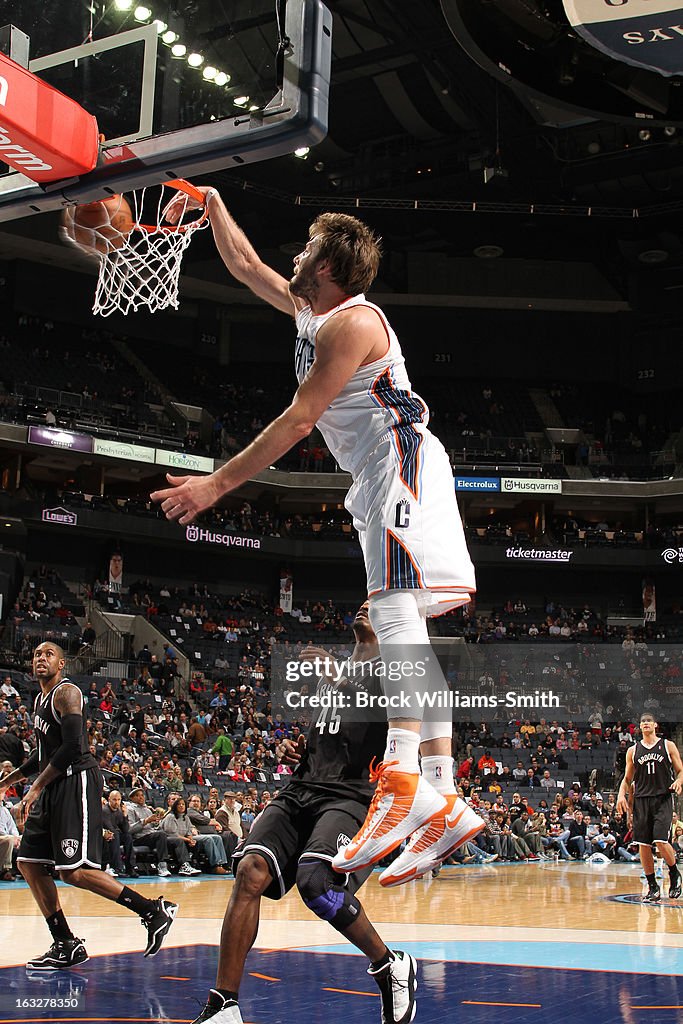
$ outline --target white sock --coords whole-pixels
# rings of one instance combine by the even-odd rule
[[[421,768],[423,777],[441,794],[451,794],[455,792],[455,785],[453,772],[454,760],[449,756],[427,756],[421,758]]]
[[[410,730],[397,728],[389,728],[387,732],[387,741],[384,759],[384,763],[397,762],[387,769],[415,774],[420,774],[418,759],[420,740],[419,733]]]

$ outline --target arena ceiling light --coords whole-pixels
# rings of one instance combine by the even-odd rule
[[[157,33],[165,45],[170,47],[172,56],[176,59],[186,58],[188,64],[191,68],[200,69],[205,61],[205,57],[199,52],[192,50],[188,53],[188,47],[182,42],[178,33],[168,27],[168,23],[160,18],[154,18],[152,24],[156,27]],[[133,11],[134,0],[113,0],[113,5],[116,10],[122,12],[128,12],[132,10],[135,20],[141,23],[147,23],[152,19],[153,11],[144,4],[138,4]],[[232,78],[229,74],[209,64],[202,71],[202,76],[205,81],[222,87],[227,85]],[[239,97],[234,101],[236,105],[246,107],[249,103],[249,96]],[[258,110],[258,105],[252,105],[249,110]]]
[[[310,151],[310,147],[300,147],[294,151],[294,156],[300,159],[306,159]]]
[[[233,102],[235,106],[241,107],[245,107],[248,105],[250,98],[248,95],[244,95],[233,98]]]
[[[668,260],[669,254],[665,249],[654,248],[653,249],[645,250],[639,253],[637,258],[639,262],[648,265],[655,265],[664,263]]]
[[[504,249],[500,245],[494,244],[483,244],[476,247],[473,251],[473,255],[481,259],[493,259],[498,258],[504,254]]]

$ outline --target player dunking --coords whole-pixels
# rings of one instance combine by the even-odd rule
[[[657,722],[651,713],[643,713],[640,718],[641,740],[627,750],[625,774],[619,789],[617,808],[621,813],[630,814],[629,797],[633,792],[633,839],[639,846],[640,859],[648,884],[648,892],[644,898],[645,902],[658,902],[662,894],[656,880],[652,847],[656,846],[669,868],[669,898],[681,898],[681,877],[676,865],[675,851],[670,843],[673,807],[673,794],[680,795],[683,788],[683,763],[677,747],[672,741],[657,737]]]
[[[147,931],[146,957],[157,954],[176,914],[177,905],[163,898],[147,899],[101,870],[102,822],[102,774],[89,749],[82,691],[62,675],[65,664],[64,652],[60,646],[47,641],[34,648],[33,671],[40,685],[34,708],[34,725],[38,742],[37,748],[25,763],[0,781],[0,799],[8,788],[23,779],[38,776],[16,808],[25,826],[17,857],[17,864],[46,920],[54,941],[49,951],[26,964],[29,969],[49,971],[75,967],[89,960],[83,941],[73,935],[61,908],[56,884],[45,868],[54,866],[63,881],[111,900],[139,915]]]
[[[247,955],[256,937],[262,895],[278,901],[296,884],[307,907],[351,941],[371,961],[368,971],[379,987],[382,1000],[381,1024],[408,1024],[415,1015],[416,965],[412,957],[400,951],[389,951],[367,917],[355,894],[371,872],[371,868],[342,876],[332,870],[331,860],[364,819],[372,794],[367,765],[382,752],[386,735],[385,724],[349,721],[342,708],[324,710],[309,730],[304,754],[296,743],[287,740],[290,759],[300,761],[291,781],[255,821],[248,836],[236,852],[236,880],[222,928],[216,988],[210,991],[206,1006],[194,1024],[243,1024],[237,997]],[[356,641],[351,661],[370,666],[380,653],[368,618],[366,602],[359,610],[352,625]],[[368,672],[364,679],[334,682],[320,679],[317,695],[338,692],[353,686],[371,690],[373,681]],[[325,657],[326,652],[311,647],[302,653],[303,658]]]
[[[379,242],[364,223],[348,215],[327,213],[318,217],[310,227],[308,244],[296,260],[290,282],[263,263],[213,188],[202,188],[218,250],[231,274],[276,308],[296,318],[295,368],[299,386],[289,407],[238,455],[208,477],[167,477],[171,487],[151,494],[169,519],[185,524],[281,457],[317,425],[337,462],[354,478],[345,505],[352,515],[365,558],[370,620],[386,658],[398,646],[413,651],[428,646],[427,617],[467,603],[475,588],[474,570],[465,543],[448,455],[428,428],[429,413],[425,402],[412,391],[398,340],[382,311],[363,296],[376,276],[380,258]],[[418,708],[407,717],[390,717],[385,756],[376,773],[377,790],[364,825],[333,863],[339,871],[355,871],[377,862],[413,833],[412,841],[383,883],[398,884],[430,869],[484,824],[454,792],[450,717],[425,723]],[[169,205],[167,219],[176,221],[187,199]]]

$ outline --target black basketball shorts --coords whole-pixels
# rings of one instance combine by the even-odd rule
[[[292,783],[277,796],[256,819],[249,834],[238,847],[233,856],[233,869],[236,873],[240,857],[249,853],[260,854],[268,863],[273,881],[263,895],[274,900],[282,898],[295,884],[299,862],[303,860],[321,860],[330,863],[340,847],[348,844],[365,820],[368,804]],[[331,881],[338,885],[344,885],[354,895],[372,872],[372,868],[346,875],[334,872],[330,865]]]
[[[650,845],[654,842],[669,842],[672,824],[673,800],[673,793],[669,792],[653,797],[635,797],[633,809],[633,841],[640,845]]]
[[[102,795],[103,785],[100,768],[92,767],[59,779],[46,787],[29,814],[18,851],[17,860],[54,865],[58,869],[68,870],[83,866],[102,868]]]

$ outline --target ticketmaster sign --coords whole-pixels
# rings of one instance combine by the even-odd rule
[[[502,478],[500,482],[500,488],[502,492],[515,493],[559,494],[562,490],[562,480],[531,478]]]
[[[570,550],[563,549],[530,548],[516,547],[508,547],[506,550],[506,558],[513,560],[533,561],[543,563],[568,563],[571,559],[574,552]]]

